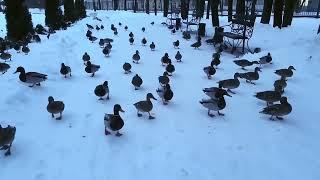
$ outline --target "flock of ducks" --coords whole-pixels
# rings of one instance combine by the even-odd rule
[[[240,86],[240,79],[244,79],[248,83],[255,84],[255,81],[259,80],[259,73],[264,65],[272,63],[272,58],[269,52],[267,56],[261,57],[259,61],[251,61],[244,59],[234,61],[235,65],[240,66],[242,70],[247,71],[247,67],[258,65],[253,71],[240,73],[236,72],[233,78],[217,81],[218,87],[203,88],[203,92],[210,98],[201,100],[200,104],[208,110],[208,116],[212,117],[215,116],[211,111],[216,111],[219,116],[224,116],[221,112],[226,106],[225,96],[233,97],[228,93],[235,94],[234,90]],[[266,102],[267,106],[260,112],[271,116],[272,120],[274,116],[279,119],[283,119],[282,117],[289,114],[292,110],[291,106],[288,102],[286,97],[282,96],[287,85],[287,78],[292,77],[295,67],[291,66],[287,69],[281,69],[274,71],[281,79],[274,81],[274,90],[268,91],[258,92],[255,97]],[[175,68],[168,54],[165,52],[160,61],[164,68],[164,73],[158,77],[159,87],[156,91],[165,106],[173,99],[174,94],[171,88],[170,82],[170,78],[175,72]],[[117,136],[121,136],[120,131],[124,125],[124,120],[120,117],[120,112],[125,112],[119,104],[114,105],[113,114],[105,114],[104,119],[105,131],[105,135],[115,134]],[[47,75],[37,72],[26,72],[22,66],[19,66],[14,73],[19,73],[19,80],[24,83],[29,85],[29,87],[40,86],[42,82],[47,81]],[[151,113],[153,106],[152,100],[157,100],[152,93],[147,93],[146,99],[132,104],[136,109],[138,117],[142,117],[143,113],[148,114],[148,119],[156,119]],[[12,127],[2,128],[0,125],[0,146],[2,150],[7,150],[6,155],[10,155],[10,150],[16,129]],[[51,96],[48,97],[47,111],[57,120],[61,120],[65,105],[62,101],[57,101]],[[211,62],[209,66],[203,68],[204,72],[209,79],[216,74],[221,63],[220,59],[222,50],[213,54]],[[86,51],[82,57],[84,65],[84,72],[88,73],[92,78],[100,70],[101,66],[91,62],[91,57]],[[110,98],[109,85],[108,81],[104,81],[103,83],[96,86],[93,93],[101,100],[107,100]],[[107,38],[99,40],[99,44],[102,49],[102,53],[107,57],[112,53],[112,45],[113,39]],[[97,31],[104,30],[104,26],[94,26],[86,24],[88,29],[86,33],[87,39],[93,43],[99,39],[94,36],[92,31],[96,29]],[[3,75],[10,69],[10,65],[5,63],[12,58],[7,53],[3,52],[0,57],[5,61],[4,63],[0,63],[0,71]],[[143,79],[136,73],[132,78],[131,82],[135,90],[139,90],[143,83]],[[60,74],[66,78],[72,76],[72,72],[71,67],[61,62]],[[132,65],[128,62],[125,62],[122,67],[125,74],[131,74]],[[132,63],[139,64],[141,58],[138,49],[132,56]],[[182,54],[178,50],[174,57],[177,62],[182,62]],[[201,39],[199,36],[197,41],[190,46],[196,49],[201,46]],[[122,22],[117,29],[113,23],[111,29],[116,37],[118,35],[118,28],[122,27]],[[129,34],[129,42],[132,46],[135,42],[134,35],[131,31]],[[174,49],[179,49],[180,41],[178,40],[172,43]],[[145,36],[141,41],[142,46],[146,46],[148,42]],[[190,39],[190,33],[184,32],[183,39]],[[153,41],[149,46],[151,51],[155,50],[156,46]],[[146,27],[141,27],[142,32],[146,31]],[[124,26],[124,30],[128,31],[128,26]],[[279,101],[279,104],[272,104]],[[155,24],[152,21],[151,25]]]

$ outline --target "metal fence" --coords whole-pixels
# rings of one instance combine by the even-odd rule
[[[313,4],[308,4],[296,9],[294,13],[294,17],[313,17],[320,18],[320,0],[313,0]],[[113,1],[111,0],[101,0],[101,10],[113,10]],[[219,7],[219,15],[224,16],[228,15],[227,14],[227,0],[221,0],[221,3]],[[137,12],[141,12],[145,11],[145,0],[137,0]],[[261,16],[263,9],[263,0],[258,0],[258,2],[256,6],[256,12],[258,16]],[[173,1],[173,2],[169,4],[169,9],[173,8],[179,8],[180,6],[180,1]],[[134,1],[132,0],[127,0],[126,5],[127,3],[127,10],[133,10],[134,8]],[[157,0],[157,11],[161,12],[162,10],[163,12],[163,0]],[[90,1],[85,1],[85,5],[87,9],[94,9],[94,2]],[[124,10],[124,0],[119,0],[118,10]],[[195,9],[195,3],[194,1],[190,1],[189,9],[191,11]],[[152,12],[154,11],[154,1],[149,1],[150,3],[149,8],[151,13]],[[98,0],[95,0],[95,5],[96,9],[100,9],[98,2]],[[207,11],[206,8],[208,6],[205,6],[205,12]],[[233,9],[235,10],[235,2],[234,5]],[[309,3],[311,2],[310,0]]]

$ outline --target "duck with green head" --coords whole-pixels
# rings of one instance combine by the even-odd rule
[[[121,130],[124,125],[124,122],[120,115],[120,112],[125,112],[121,107],[119,104],[115,104],[117,105],[114,105],[114,113],[112,114],[105,114],[104,120],[105,128],[105,135],[110,135],[112,131],[117,133],[115,135],[119,137],[120,136],[122,136],[122,134],[118,131]]]

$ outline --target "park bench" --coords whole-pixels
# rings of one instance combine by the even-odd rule
[[[183,24],[187,25],[186,26],[186,31],[190,31],[190,27],[194,26],[198,27],[200,22],[200,17],[199,19],[196,15],[196,12],[195,9],[191,15],[191,18],[188,17],[184,22],[183,20]],[[196,29],[198,29],[197,27]]]

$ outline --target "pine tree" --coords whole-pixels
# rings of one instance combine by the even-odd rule
[[[150,10],[148,9],[150,8],[149,5],[149,0],[146,0],[146,12],[148,15]]]
[[[218,28],[219,24],[219,20],[218,9],[220,1],[221,0],[212,0],[211,10],[212,16],[212,24],[213,26],[217,26]]]
[[[75,20],[75,15],[74,4],[74,0],[64,0],[64,17],[66,21],[69,21],[74,22]]]
[[[54,29],[55,30],[57,30],[61,28],[63,23],[62,21],[63,21],[62,11],[59,6],[59,0],[46,0],[45,15],[45,21],[46,25]]]
[[[6,7],[5,12],[5,14],[7,25],[6,24],[7,30],[7,36],[10,40],[15,41],[24,40],[26,36],[30,33],[33,34],[34,32],[33,28],[31,15],[28,10],[28,9],[24,3],[24,0],[5,0],[4,2]]]
[[[76,20],[79,20],[80,18],[80,0],[75,0],[74,5],[74,15]]]
[[[269,24],[272,10],[273,2],[273,0],[264,0],[263,13],[262,12],[261,23],[264,24]]]
[[[282,20],[283,10],[284,4],[284,0],[275,0],[274,5],[274,18],[273,27],[277,27],[281,28],[282,26]]]
[[[81,19],[87,17],[86,13],[86,9],[85,5],[84,0],[80,0],[80,4],[79,9],[80,14],[78,15],[80,15],[79,18]]]

